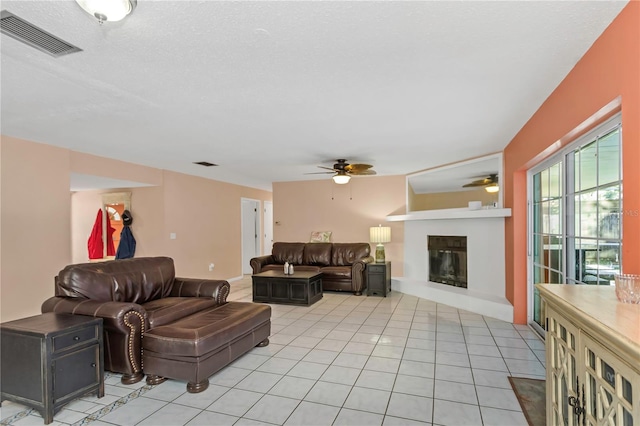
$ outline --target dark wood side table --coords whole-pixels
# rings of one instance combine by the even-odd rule
[[[371,263],[367,264],[366,269],[367,291],[367,296],[376,295],[385,297],[391,290],[391,262],[388,261],[384,263]]]
[[[102,319],[79,315],[46,313],[41,315],[21,319],[0,324],[1,353],[0,362],[0,401],[9,400],[34,408],[41,413],[45,424],[52,423],[54,414],[64,405],[76,398],[94,391],[98,397],[104,396],[103,349],[103,334]]]

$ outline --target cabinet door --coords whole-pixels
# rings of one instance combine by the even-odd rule
[[[70,395],[78,393],[85,393],[87,389],[100,383],[100,371],[99,367],[100,359],[100,348],[97,343],[88,347],[56,358],[52,361],[53,379],[53,395],[54,403]]]
[[[592,425],[631,426],[635,424],[640,424],[640,391],[638,371],[633,369],[610,351],[583,332],[581,336],[580,344],[585,355],[584,361],[585,405],[585,424]]]
[[[578,330],[570,322],[549,307],[547,311],[548,325],[548,330],[546,335],[547,343],[547,420],[551,419],[551,424],[572,426],[578,424],[578,417],[574,412],[574,407],[569,404],[570,398],[576,399],[578,395],[578,386],[577,355],[576,351],[578,335]]]

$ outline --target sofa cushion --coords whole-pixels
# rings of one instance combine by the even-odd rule
[[[286,262],[293,263],[294,265],[298,265],[303,263],[303,255],[305,243],[288,242],[277,242],[273,244],[272,253],[275,262],[279,264],[283,264]]]
[[[136,303],[140,304],[168,296],[171,291],[175,276],[175,272],[173,260],[167,257],[152,257],[148,258],[135,258],[102,262],[69,265],[60,272],[56,280],[56,296],[83,298],[101,302],[112,301]]]
[[[326,266],[331,264],[332,243],[310,243],[305,245],[302,264],[306,265],[321,266]]]
[[[330,279],[352,279],[352,270],[351,266],[326,266],[319,269],[323,274],[323,278]]]
[[[370,255],[370,247],[368,243],[333,243],[332,257],[331,266],[342,266],[351,265],[359,259],[365,258]]]
[[[207,308],[216,306],[217,302],[214,298],[198,297],[167,297],[148,302],[142,305],[147,313],[149,328],[155,328],[170,323]]]

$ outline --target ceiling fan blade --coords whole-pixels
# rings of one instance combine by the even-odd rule
[[[349,164],[345,166],[345,170],[348,172],[353,172],[351,173],[362,171],[364,171],[372,168],[374,166],[367,164]]]
[[[330,171],[325,172],[318,172],[304,173],[305,175],[318,174],[333,174],[336,172],[334,171]]]
[[[463,185],[463,187],[481,187],[490,185],[495,184],[498,182],[498,176],[494,174],[492,174],[488,176],[488,177],[470,182],[470,183]]]
[[[333,171],[334,172],[336,172],[336,169],[328,167],[322,166],[318,166],[316,167],[320,168]]]
[[[463,188],[472,187],[480,187],[489,185],[489,183],[483,183],[471,182],[473,183],[466,184],[462,186]]]
[[[372,170],[368,169],[370,170],[360,170],[348,171],[346,172],[350,175],[358,176],[371,175],[376,175],[377,173],[376,171]]]

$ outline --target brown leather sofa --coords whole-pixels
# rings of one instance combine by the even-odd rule
[[[371,263],[375,260],[370,254],[370,247],[368,243],[313,243],[291,242],[277,242],[273,244],[272,254],[251,259],[250,263],[254,274],[271,270],[282,270],[285,262],[293,263],[295,271],[315,271],[322,272],[322,290],[345,291],[352,292],[356,295],[361,295],[366,288],[365,271],[366,263]]]
[[[105,369],[123,374],[121,381],[125,384],[137,383],[148,373],[147,382],[155,385],[168,377],[187,381],[188,392],[200,392],[208,387],[208,377],[257,345],[264,346],[268,344],[271,309],[268,305],[240,302],[226,302],[230,287],[228,281],[181,278],[176,277],[173,259],[166,257],[152,257],[70,265],[61,270],[55,281],[55,296],[45,301],[42,306],[42,312],[70,313],[103,318],[105,359]]]

